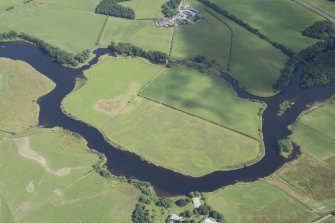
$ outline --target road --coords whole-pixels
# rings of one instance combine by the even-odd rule
[[[319,223],[333,216],[330,214],[317,221],[313,222],[314,223]]]
[[[322,10],[309,3],[304,0],[293,0],[296,2],[302,5],[312,11],[316,13],[330,21],[335,23],[335,18],[328,14]]]

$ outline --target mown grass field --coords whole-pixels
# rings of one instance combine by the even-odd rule
[[[335,131],[333,121],[335,119],[335,115],[334,111],[335,107],[335,100],[333,99],[315,109],[310,112],[301,115],[297,123],[293,125],[293,133],[291,137],[293,141],[301,146],[304,151],[311,155],[316,157],[321,160],[326,160],[334,156],[335,156]]]
[[[172,51],[172,56],[178,58],[193,57],[197,55],[203,55],[223,65],[227,69],[227,64],[229,61],[229,55],[230,47],[232,46],[231,74],[240,82],[241,86],[245,88],[250,92],[257,95],[264,96],[273,95],[272,85],[276,82],[282,69],[287,57],[271,45],[230,20],[210,10],[208,14],[203,5],[196,1],[190,1],[191,5],[200,10],[200,14],[205,19],[196,25],[176,28]],[[227,25],[233,30],[233,41],[231,46],[231,32]]]
[[[8,7],[12,6],[17,7],[15,6],[20,6],[22,5],[24,0],[1,0],[0,3],[0,10],[1,12],[6,10]]]
[[[169,52],[173,29],[158,28],[154,22],[155,21],[139,20],[130,20],[112,17],[110,17],[107,24],[103,35],[100,43],[103,45],[109,45],[111,41],[120,42],[131,43],[146,50],[156,50],[161,51],[167,53]]]
[[[166,70],[154,80],[151,84],[147,86],[141,94],[157,102],[162,103],[222,125],[240,132],[255,138],[259,138],[260,116],[258,115],[263,107],[260,103],[244,100],[238,97],[228,84],[221,78],[215,75],[204,74],[192,69],[178,66]]]
[[[305,1],[320,9],[328,14],[333,17],[335,17],[335,3],[328,0],[307,0]]]
[[[302,223],[307,222],[311,222],[319,216],[314,213],[305,206],[287,194],[277,187],[260,181],[251,183],[233,186],[214,192],[207,194],[207,202],[216,210],[221,212],[224,216],[227,222],[244,223],[263,223],[271,222],[275,223],[288,222]]]
[[[294,161],[278,171],[278,175],[287,182],[290,186],[303,193],[311,199],[307,204],[315,209],[317,209],[322,212],[332,211],[335,207],[335,174],[334,170],[335,164],[335,159],[333,158],[326,160],[322,162],[306,155],[302,155],[299,159]]]
[[[89,152],[83,140],[69,135],[63,131],[55,129],[51,130],[34,129],[26,135],[21,135],[16,138],[8,138],[0,142],[0,158],[1,166],[0,173],[1,179],[7,179],[0,184],[0,194],[7,204],[16,222],[34,223],[45,222],[131,222],[131,213],[136,203],[138,194],[133,187],[115,180],[108,180],[103,178],[92,170],[92,166],[98,159],[97,155]],[[68,138],[64,142],[64,137]]]
[[[162,18],[164,17],[161,11],[161,5],[162,5],[167,1],[163,0],[133,0],[129,1],[120,3],[118,3],[124,6],[129,7],[135,10],[136,18],[136,19],[151,18]]]
[[[122,148],[133,152],[156,164],[164,166],[186,174],[198,176],[216,170],[234,167],[248,161],[254,160],[262,153],[258,142],[245,136],[193,117],[139,97],[136,96],[138,92],[161,71],[163,67],[150,64],[143,59],[106,58],[86,73],[88,80],[87,84],[67,97],[64,103],[65,110],[77,118],[100,128],[110,140],[122,146]]]
[[[36,102],[37,99],[52,90],[54,86],[53,82],[48,79],[36,71],[30,66],[23,62],[0,58],[0,62],[1,86],[3,86],[2,90],[0,90],[0,129],[3,130],[13,132],[18,132],[31,126],[34,126],[38,124],[38,116],[39,108]]]
[[[271,39],[291,48],[296,51],[299,51],[314,43],[315,40],[302,36],[301,33],[305,28],[311,25],[316,21],[322,20],[323,18],[291,0],[278,0],[274,1],[262,0],[255,0],[251,1],[245,0],[228,0],[224,1],[218,0],[212,0],[211,2],[215,3],[249,24],[253,27],[257,29],[262,33],[266,35]]]
[[[96,47],[95,44],[102,27],[105,17],[100,15],[89,12],[72,9],[70,8],[60,7],[50,4],[44,4],[30,3],[0,15],[0,32],[12,30],[19,32],[24,32],[37,37],[53,45],[61,48],[67,51],[75,53],[87,49],[92,49]]]
[[[98,0],[57,0],[33,0],[39,3],[46,4],[50,4],[61,7],[66,7],[74,9],[92,11],[90,12],[95,12],[95,9],[97,5],[98,5],[100,1]]]

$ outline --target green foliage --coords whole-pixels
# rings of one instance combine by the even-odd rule
[[[189,199],[180,199],[175,202],[177,206],[182,207],[186,206],[190,201]]]
[[[163,4],[161,8],[162,8],[162,13],[163,13],[165,17],[169,17],[169,18],[173,17],[176,13],[178,11],[176,11],[181,2],[181,0],[168,0],[167,2]]]
[[[291,102],[288,100],[286,100],[282,102],[279,106],[278,110],[277,115],[281,116],[281,115],[285,114],[286,110],[290,108],[291,106]]]
[[[143,194],[150,195],[151,193],[151,189],[152,185],[148,182],[140,181],[136,179],[128,179],[128,183],[129,183],[133,185],[140,190]]]
[[[311,26],[305,29],[302,33],[306,36],[317,39],[324,39],[335,38],[335,25],[333,22],[326,20],[324,21],[318,21],[316,22]]]
[[[278,142],[278,146],[280,154],[284,157],[288,157],[291,153],[293,150],[293,148],[292,143],[290,139],[280,139]]]
[[[148,209],[146,208],[144,204],[140,203],[136,205],[135,209],[132,214],[132,219],[133,223],[153,223],[153,222],[150,217]]]
[[[160,198],[156,203],[155,202],[156,206],[167,208],[171,207],[172,203],[172,201],[170,199],[162,197],[163,198]]]
[[[151,62],[158,63],[162,64],[165,63],[168,58],[168,54],[158,51],[146,51],[141,48],[129,43],[120,43],[116,44],[112,41],[108,48],[114,52],[119,55],[130,56],[136,56],[145,58],[151,61]]]
[[[132,9],[128,7],[125,7],[117,3],[126,1],[128,0],[102,0],[96,8],[95,12],[99,14],[107,15],[112,16],[130,19],[135,19],[135,11]]]
[[[202,215],[207,215],[211,212],[211,208],[209,206],[205,205],[200,205],[200,207],[196,209],[199,214]]]

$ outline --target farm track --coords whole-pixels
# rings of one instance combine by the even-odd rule
[[[321,16],[334,23],[335,23],[335,18],[330,15],[321,9],[309,3],[304,0],[293,0],[297,3],[303,6],[317,14]]]

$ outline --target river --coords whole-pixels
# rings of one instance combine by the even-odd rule
[[[198,177],[186,176],[164,168],[152,164],[145,161],[135,154],[115,148],[107,142],[102,134],[99,130],[80,121],[74,119],[63,113],[61,107],[62,99],[74,89],[76,78],[84,78],[83,72],[88,69],[94,64],[98,62],[99,56],[110,53],[107,49],[99,49],[94,52],[96,56],[89,63],[89,64],[77,69],[69,68],[64,67],[48,59],[39,49],[32,45],[21,42],[5,42],[0,44],[0,57],[25,61],[33,67],[39,72],[49,78],[56,83],[56,87],[49,93],[38,100],[40,108],[39,121],[40,126],[47,128],[60,127],[79,134],[88,142],[88,147],[96,150],[106,155],[108,170],[114,175],[137,179],[150,182],[158,193],[168,195],[185,194],[191,191],[196,191],[209,192],[233,184],[238,181],[249,182],[270,175],[287,162],[297,158],[300,152],[297,146],[288,160],[280,156],[276,147],[276,144],[279,139],[285,138],[291,134],[287,127],[296,121],[297,117],[305,110],[316,102],[321,102],[329,98],[335,94],[335,82],[321,88],[317,87],[306,89],[299,88],[300,78],[303,71],[303,65],[300,65],[294,73],[290,84],[280,93],[274,96],[265,98],[254,96],[239,87],[237,82],[231,77],[227,75],[223,75],[224,79],[229,82],[239,97],[249,99],[262,101],[268,105],[263,114],[263,124],[262,128],[265,150],[265,156],[257,163],[247,167],[239,169],[226,171],[217,171],[204,176]],[[277,116],[277,110],[280,103],[286,100],[295,100],[295,104],[282,116]]]

